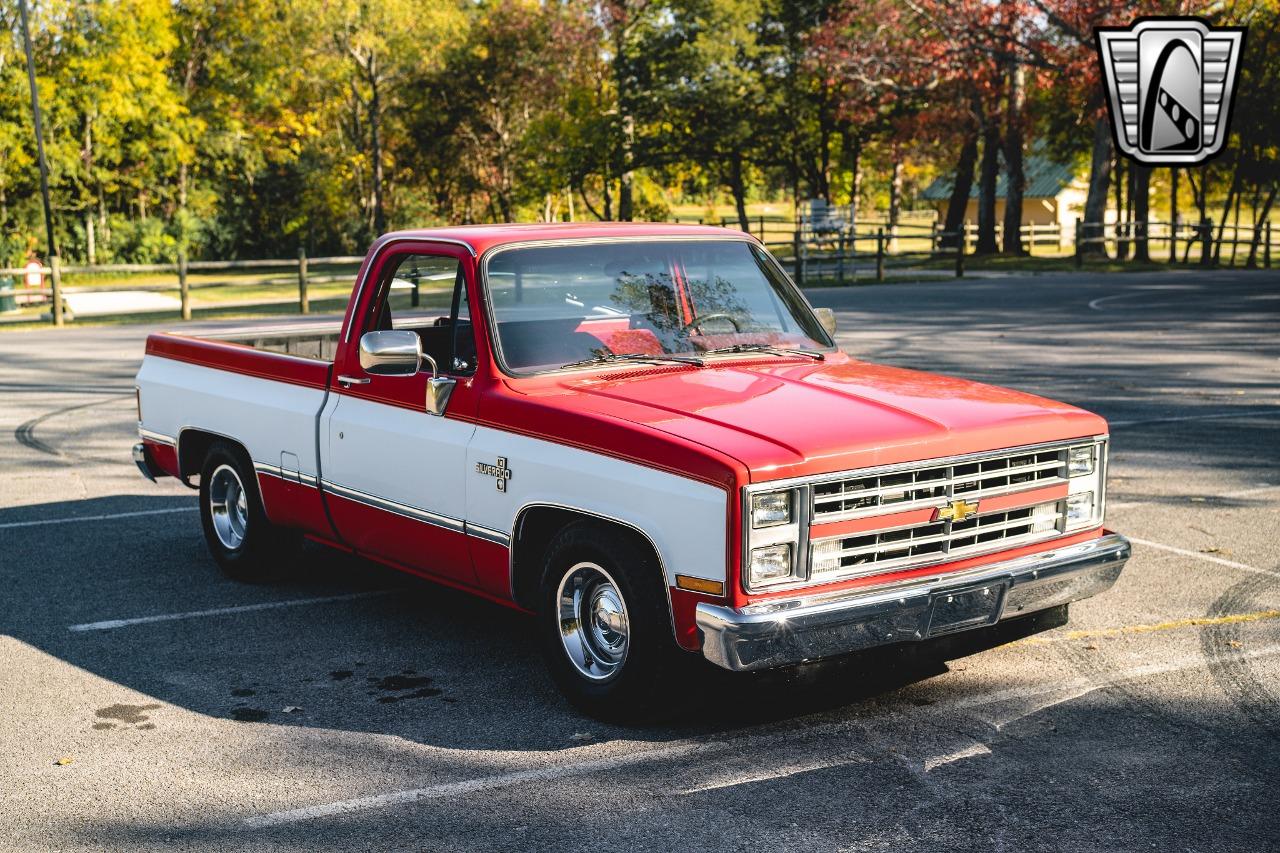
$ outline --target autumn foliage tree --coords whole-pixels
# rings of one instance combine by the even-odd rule
[[[979,252],[1020,253],[1027,159],[1040,152],[1089,175],[1083,217],[1095,235],[1111,207],[1138,224],[1108,244],[1143,257],[1151,203],[1168,210],[1167,218],[1214,219],[1220,231],[1274,211],[1277,191],[1278,0],[1230,0],[1224,3],[1104,0],[444,0],[429,4],[376,0],[32,0],[32,21],[57,229],[69,261],[171,261],[178,251],[213,258],[356,252],[382,230],[420,224],[520,219],[665,217],[677,202],[709,208],[724,199],[737,227],[751,228],[750,205],[764,201],[849,205],[853,218],[884,217],[893,228],[926,178],[944,176],[952,189],[941,227],[954,244],[975,195]],[[1112,147],[1093,42],[1093,28],[1154,12],[1192,14],[1250,27],[1236,119],[1226,152],[1209,167],[1154,171],[1133,166]],[[0,4],[0,259],[13,264],[43,240],[26,79],[13,4]],[[1164,201],[1147,192],[1148,181],[1169,191]],[[1241,250],[1257,259],[1258,243]]]

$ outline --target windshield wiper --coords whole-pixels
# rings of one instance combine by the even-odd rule
[[[769,353],[787,355],[796,355],[808,357],[818,361],[825,361],[825,355],[821,352],[806,349],[788,348],[759,343],[741,343],[728,346],[716,348],[704,351],[702,355],[709,355],[739,353]]]
[[[621,362],[679,363],[703,366],[704,362],[701,358],[661,354],[600,352],[590,358],[562,365],[560,369],[600,365]]]

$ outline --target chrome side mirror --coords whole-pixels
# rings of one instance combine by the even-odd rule
[[[836,318],[834,312],[831,308],[822,307],[813,309],[816,316],[820,324],[834,340],[836,330]]]
[[[415,375],[419,370],[423,355],[420,339],[416,332],[408,330],[385,330],[368,332],[362,335],[359,342],[360,365],[365,372],[375,375],[404,376]]]
[[[424,361],[430,366],[431,374],[426,386],[425,409],[427,413],[438,416],[444,415],[456,382],[454,378],[439,375],[438,365],[433,357],[423,352],[420,338],[416,332],[409,330],[384,330],[365,333],[359,340],[360,363],[365,372],[375,375],[400,376],[417,375]]]

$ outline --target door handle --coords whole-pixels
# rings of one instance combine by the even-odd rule
[[[371,383],[371,379],[366,377],[364,378],[340,375],[337,378],[338,383],[348,388],[354,385],[362,385]]]

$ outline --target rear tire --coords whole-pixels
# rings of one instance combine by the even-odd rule
[[[550,542],[544,562],[538,612],[539,631],[544,657],[553,680],[570,701],[589,716],[612,722],[649,721],[669,716],[676,710],[669,698],[681,668],[683,654],[675,643],[661,568],[647,544],[625,531],[591,522],[577,522],[565,528]]]
[[[240,582],[261,583],[276,580],[287,574],[296,556],[300,536],[296,531],[274,525],[267,519],[252,464],[242,448],[226,442],[217,442],[210,447],[202,471],[200,483],[200,508],[204,535],[210,552],[225,575]]]

